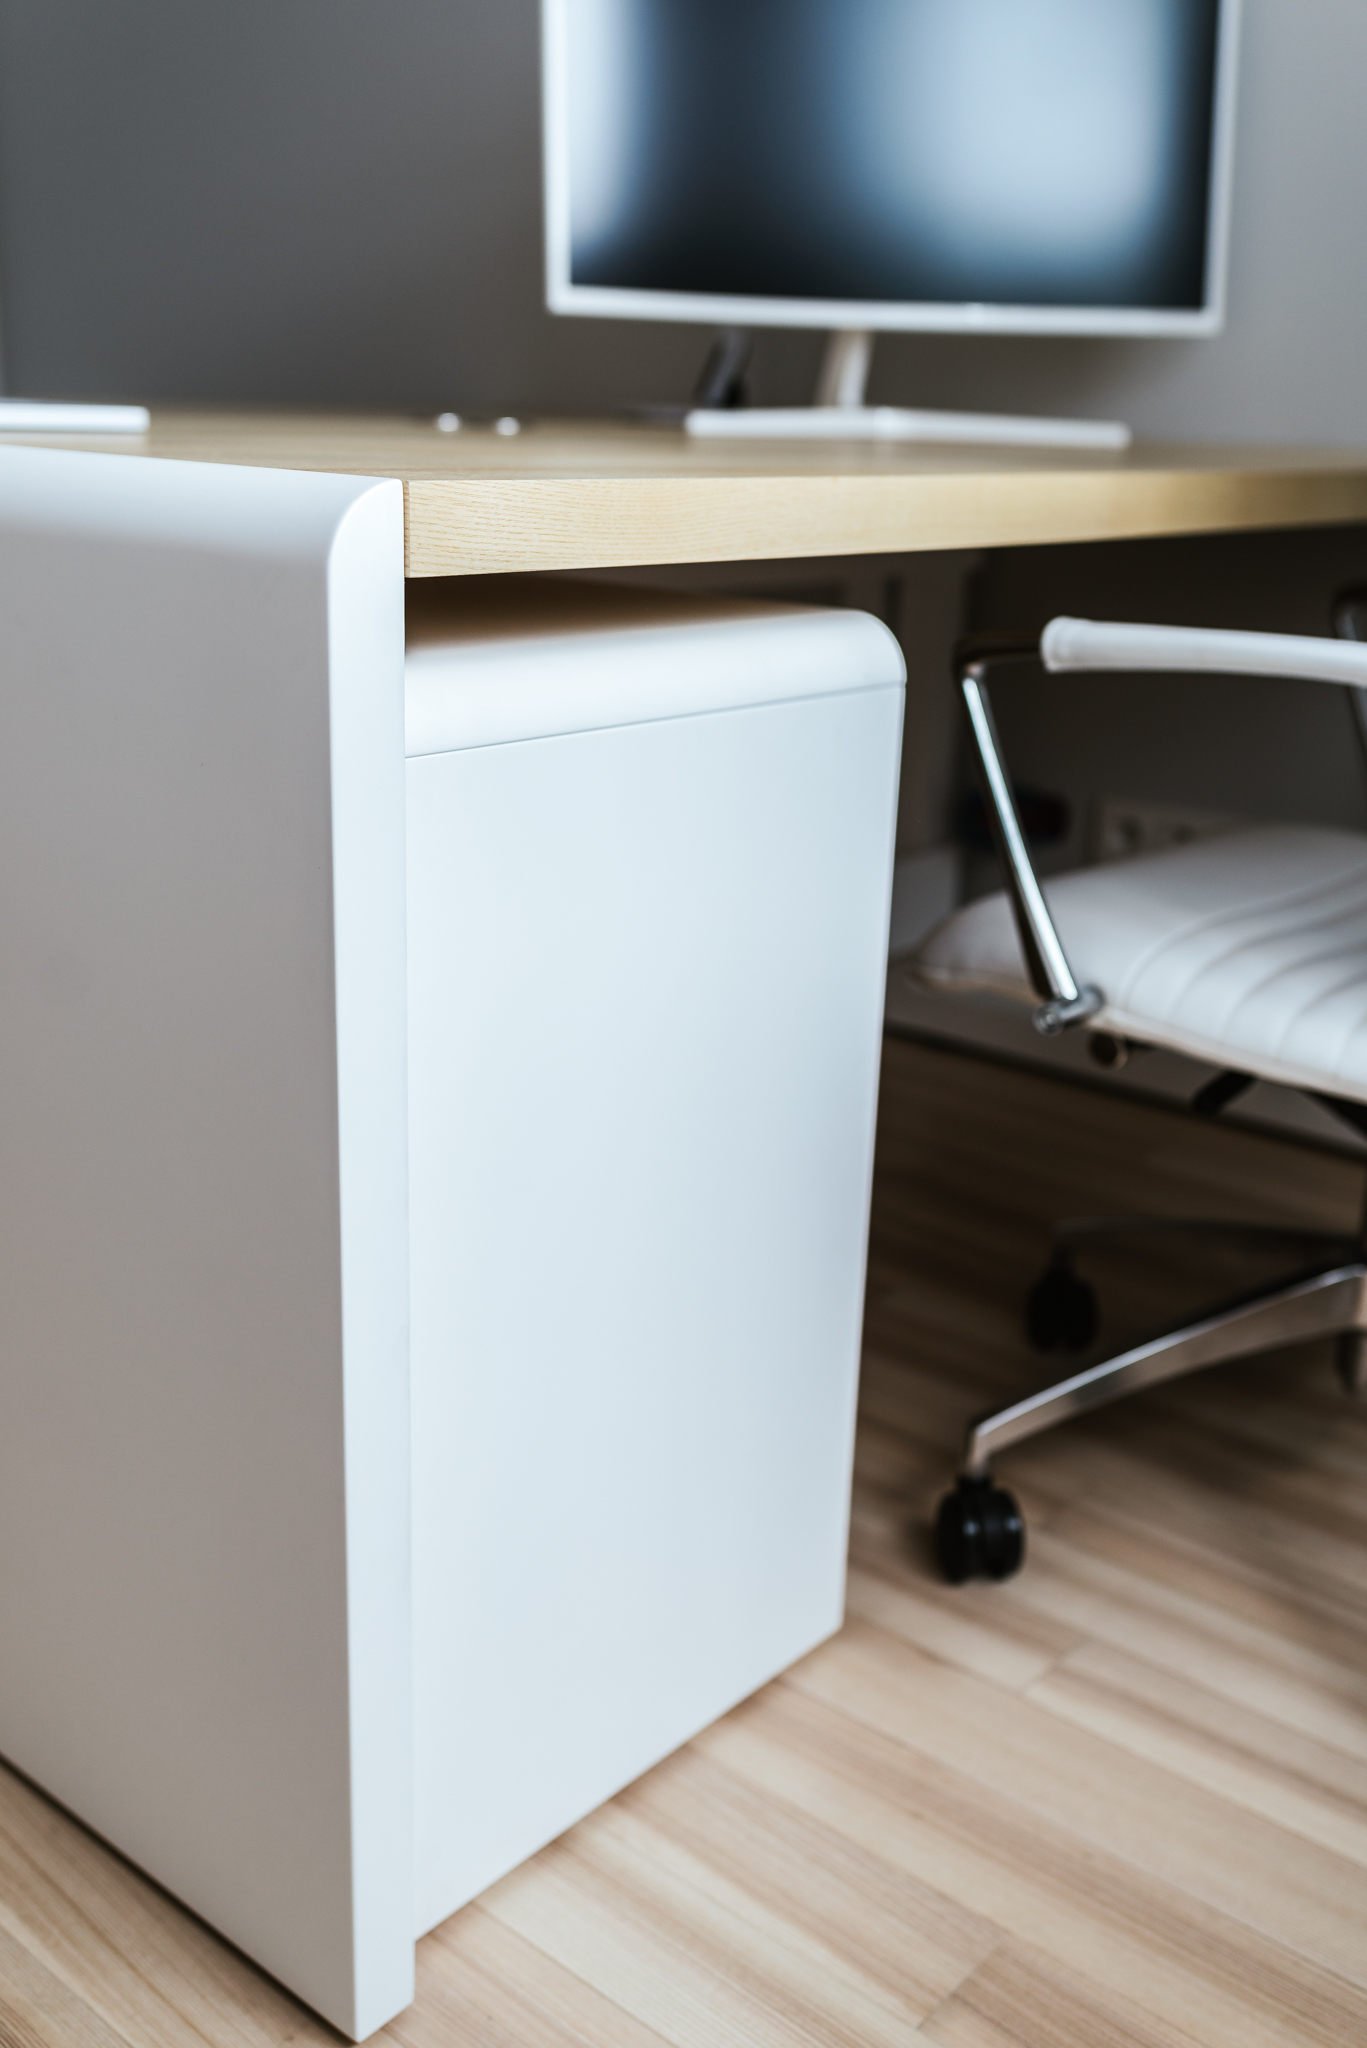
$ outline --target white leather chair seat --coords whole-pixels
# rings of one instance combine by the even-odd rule
[[[1075,872],[1044,885],[1045,895],[1078,984],[1095,983],[1107,1000],[1092,1026],[1272,1080],[1367,1102],[1367,835],[1302,826],[1266,825]],[[912,960],[912,973],[926,986],[951,991],[980,990],[1039,1003],[1027,979],[1008,898],[999,893],[956,912],[932,933]]]

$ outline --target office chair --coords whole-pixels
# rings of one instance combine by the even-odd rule
[[[955,661],[1007,889],[956,911],[924,940],[909,968],[931,990],[987,991],[1031,1002],[1042,1035],[1085,1027],[1105,1062],[1135,1046],[1169,1048],[1221,1069],[1192,1099],[1195,1110],[1214,1115],[1260,1078],[1303,1090],[1367,1135],[1367,834],[1303,825],[1257,825],[1066,874],[1042,889],[1033,868],[1001,756],[986,680],[998,665],[1036,659],[1049,671],[1169,671],[1281,677],[1343,685],[1367,755],[1367,643],[1367,592],[1347,592],[1336,609],[1337,640],[1053,619],[1037,641],[997,636],[966,641]],[[1259,1225],[1081,1218],[1058,1226],[1049,1265],[1027,1299],[1027,1331],[1038,1348],[1085,1350],[1096,1336],[1097,1299],[1073,1263],[1080,1248],[1104,1234],[1166,1230],[1207,1231],[1295,1245],[1303,1263],[1292,1278],[1221,1304],[1185,1325],[1112,1355],[970,1424],[958,1485],[940,1502],[935,1536],[941,1569],[950,1581],[1008,1577],[1022,1563],[1025,1531],[1017,1502],[991,1478],[994,1455],[1069,1418],[1217,1363],[1315,1337],[1333,1336],[1339,1375],[1352,1392],[1367,1384],[1367,1239]]]

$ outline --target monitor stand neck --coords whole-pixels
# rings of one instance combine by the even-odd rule
[[[874,335],[866,330],[834,330],[827,341],[816,385],[814,404],[818,407],[863,408],[874,343]]]
[[[691,436],[716,439],[832,439],[1119,451],[1130,446],[1131,430],[1120,422],[910,410],[863,403],[875,338],[866,330],[836,330],[828,340],[818,378],[813,406],[802,408],[695,408],[685,416],[684,427]]]

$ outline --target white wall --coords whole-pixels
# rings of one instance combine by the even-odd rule
[[[154,0],[0,0],[0,298],[9,388],[29,392],[391,405],[598,410],[627,398],[682,397],[707,341],[703,332],[614,322],[552,321],[541,308],[536,0],[243,0],[219,7]],[[876,397],[1116,412],[1151,433],[1367,439],[1367,266],[1362,259],[1362,201],[1367,189],[1367,4],[1362,0],[1248,0],[1229,334],[1212,344],[885,339],[878,348]],[[819,347],[810,335],[765,336],[756,373],[761,397],[806,397]]]

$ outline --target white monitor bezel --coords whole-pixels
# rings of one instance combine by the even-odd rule
[[[1198,309],[1022,306],[788,299],[655,291],[576,284],[571,279],[571,241],[567,49],[569,0],[542,0],[543,155],[546,293],[547,308],[555,314],[754,327],[799,327],[874,331],[1123,337],[1210,337],[1224,326],[1233,168],[1238,55],[1242,0],[1220,0],[1204,305]]]

